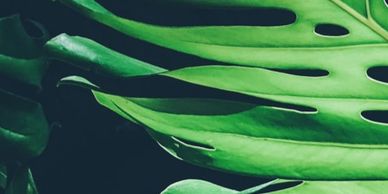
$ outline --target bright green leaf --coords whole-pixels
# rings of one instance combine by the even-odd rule
[[[93,87],[95,96],[100,103],[124,117],[137,122],[150,129],[150,133],[165,149],[178,158],[200,165],[250,175],[299,179],[347,180],[353,179],[388,179],[388,166],[385,162],[388,158],[388,124],[368,120],[361,115],[363,111],[388,110],[387,100],[388,94],[387,85],[367,77],[367,69],[378,66],[388,67],[388,50],[386,25],[383,15],[388,16],[384,2],[375,0],[365,1],[313,0],[309,1],[293,0],[288,1],[260,0],[247,1],[243,0],[204,0],[187,2],[216,6],[276,7],[294,11],[298,18],[294,24],[275,27],[243,26],[187,27],[163,27],[141,23],[121,18],[108,11],[92,0],[61,0],[66,4],[103,23],[132,36],[166,47],[207,58],[243,66],[223,65],[213,65],[180,69],[173,71],[153,73],[190,83],[272,101],[284,103],[272,105],[257,103],[247,103],[217,99],[159,99],[133,98],[126,96],[112,95],[102,87]],[[322,36],[314,32],[315,25],[329,23],[344,26],[351,34],[337,37]],[[303,76],[281,71],[294,69],[319,70],[329,73],[324,76]],[[79,83],[86,87],[89,83],[74,78],[66,79],[66,83]],[[138,66],[132,66],[137,69],[132,76],[149,74]],[[107,54],[94,49],[96,56]],[[112,66],[107,60],[104,65]],[[101,45],[88,45],[96,48]],[[367,9],[361,9],[364,4]]]
[[[246,174],[261,176],[275,176],[302,179],[386,179],[387,167],[384,162],[387,158],[387,147],[378,141],[384,141],[387,131],[385,126],[360,120],[347,116],[329,114],[325,116],[317,117],[316,113],[306,113],[272,107],[221,100],[203,99],[145,99],[122,97],[94,91],[95,96],[100,103],[128,119],[133,120],[146,126],[154,137],[165,149],[178,158],[200,165]],[[72,78],[75,83],[83,80]],[[71,79],[67,78],[65,82],[70,83]],[[87,86],[88,82],[82,85]],[[365,128],[369,130],[363,132]]]
[[[31,170],[29,168],[28,173],[28,181],[27,190],[27,194],[39,194],[39,192],[38,192],[34,178],[33,178]]]
[[[150,24],[146,24],[122,18],[107,10],[93,0],[60,0],[65,4],[102,23],[126,34],[161,46],[207,58],[234,64],[250,66],[277,68],[311,68],[318,67],[323,68],[327,61],[336,60],[325,55],[331,50],[324,52],[323,56],[316,57],[317,51],[330,47],[345,47],[350,50],[355,45],[363,50],[373,49],[379,51],[375,54],[386,53],[386,46],[382,45],[388,41],[388,23],[386,19],[388,15],[388,10],[383,0],[311,0],[307,2],[303,0],[290,0],[286,1],[278,0],[193,0],[177,1],[177,3],[189,3],[220,7],[278,8],[290,10],[296,13],[297,19],[295,23],[283,26],[218,26],[170,27],[158,26]],[[320,24],[334,24],[346,28],[351,34],[337,37],[323,36],[314,32],[315,27]],[[346,57],[355,63],[367,54],[361,53],[357,53]],[[368,15],[360,15],[360,7],[368,7]],[[335,65],[340,66],[348,63],[338,60]]]
[[[163,191],[162,190],[162,194],[189,194],[187,193],[194,194],[236,194],[239,192],[234,190],[233,190],[222,187],[205,181],[197,180],[185,180],[172,184],[174,185],[171,185]]]
[[[381,193],[387,190],[388,186],[388,182],[382,181],[349,181],[345,182],[325,181],[307,181],[295,186],[288,188],[277,190],[270,192],[264,192],[271,194],[338,194],[352,194],[350,193],[359,194],[372,194]],[[271,186],[277,186],[275,184],[291,182],[283,180],[275,181],[268,185],[264,185],[264,188],[255,191],[249,192],[241,192],[233,190],[228,189],[215,184],[200,180],[185,180],[173,184],[164,190],[162,194],[229,194],[247,194],[262,193],[263,189],[267,188]]]
[[[299,96],[291,96],[296,92],[295,87],[286,87],[286,81],[291,82],[298,77],[256,68],[240,67],[231,67],[205,66],[203,67],[189,68],[163,73],[172,77],[187,76],[190,81],[195,80],[203,85],[239,92],[248,95],[253,95],[283,101],[310,105],[318,110],[299,111],[282,107],[272,107],[265,104],[252,104],[214,99],[140,99],[116,96],[102,93],[104,89],[91,83],[86,80],[75,77],[64,79],[61,83],[78,84],[94,89],[96,97],[100,103],[128,119],[146,126],[157,141],[176,157],[196,164],[250,175],[302,179],[386,179],[388,167],[385,163],[387,153],[386,138],[388,134],[387,126],[367,121],[360,116],[361,109],[383,109],[387,106],[385,100],[380,99],[372,100],[358,94],[354,97],[346,96],[346,89],[338,90],[339,97],[330,97],[330,91],[325,91],[305,94],[301,91]],[[182,142],[178,138],[208,146],[215,149],[205,149]],[[369,80],[365,94],[373,97],[373,82]],[[280,84],[274,87],[277,80],[284,79],[284,87]],[[309,86],[310,80],[298,84],[307,84],[299,90]],[[380,92],[375,95],[380,98],[384,98],[384,93]],[[245,75],[238,79],[232,79],[240,75]],[[209,76],[217,70],[216,76]],[[201,68],[206,69],[201,72],[196,70]],[[274,92],[271,96],[266,93]],[[142,72],[141,68],[135,72]],[[227,74],[234,71],[234,75]],[[251,89],[248,93],[245,88]],[[252,80],[255,84],[249,84]],[[105,63],[110,66],[109,61]]]

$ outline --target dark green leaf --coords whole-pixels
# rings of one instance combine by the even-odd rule
[[[26,31],[18,15],[2,18],[0,20],[0,75],[31,85],[38,87],[40,87],[40,83],[44,73],[47,68],[47,62],[43,54],[43,45],[48,38],[47,34],[39,24],[33,21],[27,21],[38,27],[43,33],[41,37],[31,37]]]
[[[6,186],[7,182],[7,169],[5,165],[1,164],[0,165],[0,191],[4,190]]]
[[[28,184],[28,177],[29,172],[28,168],[24,167],[20,167],[16,169],[16,170],[13,174],[9,183],[5,191],[5,194],[30,194],[27,192]]]
[[[24,98],[15,95],[2,90],[0,90],[0,161],[17,160],[22,160],[39,155],[45,147],[49,136],[49,127],[40,104]]]
[[[20,167],[16,167],[15,171],[12,174],[11,180],[9,181],[5,190],[5,194],[38,194],[38,192],[30,169],[24,166],[18,166]]]

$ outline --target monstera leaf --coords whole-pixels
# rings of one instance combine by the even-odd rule
[[[38,28],[40,34],[36,37],[33,37],[28,34],[18,14],[0,19],[0,75],[20,82],[40,88],[40,83],[48,65],[43,53],[42,46],[49,38],[47,33],[41,25],[35,21],[29,20],[25,21]]]
[[[194,194],[198,193],[207,194],[215,193],[220,194],[238,194],[236,193],[247,194],[256,193],[261,191],[266,188],[270,187],[272,185],[277,183],[281,184],[281,182],[288,183],[288,182],[287,181],[279,180],[270,181],[270,182],[242,191],[238,191],[225,188],[206,181],[190,179],[186,180],[180,181],[171,185],[161,192],[161,194],[182,194],[189,193]],[[290,181],[289,183],[294,183],[300,184],[300,181]]]
[[[328,181],[304,182],[301,183],[293,181],[280,180],[276,180],[259,186],[254,188],[242,191],[238,191],[225,188],[205,181],[197,180],[186,180],[175,183],[164,190],[162,194],[213,194],[215,193],[220,194],[252,194],[257,193],[280,194],[309,194],[313,193],[342,194],[356,193],[369,194],[374,194],[379,193],[387,188],[388,183],[384,181],[366,181],[332,182]],[[284,189],[274,189],[271,192],[271,187],[275,187],[281,184],[294,184],[298,184]]]
[[[373,65],[377,57],[365,53],[358,55],[361,50],[375,49],[374,53],[384,53],[385,47],[388,37],[388,20],[388,10],[384,0],[312,0],[307,2],[302,0],[254,0],[250,1],[242,0],[190,0],[176,1],[176,3],[188,3],[211,7],[236,8],[270,8],[285,9],[293,11],[297,18],[293,24],[273,27],[253,26],[170,27],[165,27],[142,23],[122,18],[107,10],[93,0],[60,0],[61,2],[100,22],[126,34],[149,42],[180,51],[211,59],[247,66],[290,69],[313,68],[332,70],[330,66],[342,66],[346,65],[361,66],[358,64]],[[319,27],[342,27],[346,33],[339,36],[329,36],[325,34],[319,34]],[[344,54],[347,61],[334,58]],[[364,56],[374,58],[374,60],[364,58]],[[340,49],[343,53],[335,54]],[[353,45],[359,45],[355,49]],[[282,56],[281,58],[273,56]]]
[[[202,85],[224,89],[247,95],[287,102],[296,102],[311,105],[313,108],[299,105],[262,101],[242,102],[234,100],[197,98],[136,98],[134,94],[122,95],[103,85],[97,85],[78,77],[63,78],[61,84],[76,84],[93,89],[97,100],[103,105],[128,119],[145,126],[153,137],[170,153],[178,158],[195,164],[249,175],[301,179],[347,180],[352,179],[386,179],[388,167],[384,162],[387,158],[387,126],[363,119],[360,114],[365,108],[376,109],[384,109],[386,102],[383,98],[384,90],[377,94],[370,93],[371,98],[382,94],[380,99],[359,98],[356,92],[353,97],[344,95],[340,97],[326,97],[317,91],[316,96],[286,95],[278,92],[291,93],[297,85],[286,86],[285,82],[300,78],[270,71],[256,68],[243,69],[232,66],[224,69],[214,76],[210,76],[204,70],[202,73],[209,76],[199,76],[193,71],[197,68],[188,68],[171,71],[155,70],[155,75],[149,76],[149,70],[155,66],[148,66],[143,63],[136,71],[138,75],[129,73],[118,76],[114,74],[105,74],[120,79],[115,82],[134,82],[138,79],[152,79],[152,77],[165,77],[172,80],[178,76],[190,78],[190,82],[197,83],[201,81]],[[109,67],[120,67],[111,65],[109,59],[101,63],[102,59],[120,55],[96,43],[83,38],[62,35],[48,42],[46,46],[49,51],[54,51],[56,57],[74,63],[79,62],[80,47],[85,54],[81,60],[97,63],[95,69],[105,69]],[[120,65],[137,67],[138,61],[121,56]],[[280,89],[281,85],[273,87],[277,80],[283,80],[284,87],[290,91]],[[161,83],[156,83],[151,89],[160,91]],[[277,94],[260,94],[260,90],[279,93]],[[229,72],[236,72],[234,78],[226,76]],[[306,87],[314,83],[310,81],[303,82]],[[218,67],[207,66],[209,69]],[[372,81],[368,85],[374,86]]]
[[[15,171],[5,190],[5,194],[38,194],[35,184],[35,183],[32,177],[31,171],[27,167],[23,166],[22,167],[18,167]]]
[[[296,13],[297,19],[293,24],[273,27],[251,26],[165,27],[128,20],[115,15],[92,0],[60,0],[88,16],[129,35],[164,47],[233,65],[210,64],[206,66],[192,67],[168,71],[125,57],[88,40],[80,38],[63,37],[52,40],[47,46],[56,57],[74,63],[96,64],[95,69],[102,70],[110,77],[119,78],[117,82],[135,82],[139,79],[145,80],[160,77],[189,85],[200,85],[207,89],[220,90],[231,96],[236,94],[255,99],[248,102],[237,99],[209,98],[152,98],[120,93],[106,86],[77,77],[65,78],[62,83],[81,85],[92,89],[97,100],[103,105],[124,117],[144,126],[160,145],[177,158],[199,165],[249,175],[309,180],[323,180],[388,179],[388,165],[384,164],[388,157],[388,126],[382,121],[371,118],[371,114],[384,113],[388,108],[388,95],[387,84],[372,75],[373,70],[386,68],[388,64],[388,21],[388,8],[383,0],[356,1],[348,0],[313,0],[309,1],[295,0],[286,1],[276,0],[187,0],[183,2],[214,7],[238,7],[287,9]],[[338,28],[345,32],[337,36],[321,32],[321,28]],[[356,185],[369,183],[346,182],[344,188],[364,190]],[[299,74],[295,70],[316,71],[323,72],[318,75]],[[150,90],[157,90],[161,87],[156,83]],[[110,56],[120,63],[114,63],[107,60]],[[320,190],[325,194],[333,190]],[[339,183],[333,182],[333,186],[337,187]],[[118,73],[122,67],[124,73]]]
[[[16,82],[40,88],[40,83],[47,66],[47,61],[43,54],[43,46],[48,37],[43,27],[39,24],[33,21],[26,21],[37,27],[40,31],[40,35],[36,37],[32,37],[27,33],[26,28],[18,15],[0,19],[0,73],[2,80],[6,77],[7,79],[12,80],[9,84],[0,86],[5,88],[0,88],[0,161],[26,160],[41,153],[46,144],[48,137],[48,125],[43,112],[41,105],[33,100],[15,94],[7,90],[14,90],[13,84]]]
[[[39,155],[43,150],[47,144],[49,133],[49,127],[42,108],[39,103],[15,93],[17,91],[28,96],[28,91],[20,91],[19,86],[25,86],[33,88],[33,94],[41,88],[41,80],[47,68],[47,60],[43,53],[43,46],[49,37],[41,25],[33,20],[27,20],[24,24],[18,15],[14,15],[0,19],[0,99],[0,192],[5,192],[5,194],[38,194],[29,169],[25,166],[12,172],[8,171],[9,164],[20,163],[24,163],[28,160]],[[38,36],[32,36],[28,33],[25,25],[29,23],[39,30]]]

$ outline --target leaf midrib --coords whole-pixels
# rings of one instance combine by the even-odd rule
[[[367,12],[368,19],[360,14],[352,8],[345,3],[340,0],[331,0],[333,3],[358,20],[366,26],[373,30],[374,32],[383,38],[387,41],[388,41],[388,31],[387,31],[378,24],[373,18],[370,13],[370,6],[369,0],[365,0]]]

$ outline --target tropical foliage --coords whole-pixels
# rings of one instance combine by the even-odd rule
[[[62,34],[48,41],[44,47],[50,59],[57,59],[109,78],[106,82],[96,82],[77,76],[63,78],[58,85],[69,84],[91,89],[97,101],[102,105],[127,119],[144,127],[160,146],[176,158],[200,166],[245,175],[296,180],[303,180],[304,182],[277,180],[242,191],[227,189],[201,180],[186,180],[172,185],[162,192],[167,194],[190,193],[340,193],[379,193],[387,188],[388,168],[385,162],[388,158],[388,129],[386,120],[369,116],[383,113],[388,109],[387,100],[386,80],[374,76],[373,71],[387,68],[388,36],[388,6],[384,0],[313,0],[309,1],[295,0],[187,0],[176,3],[227,9],[239,8],[276,9],[292,11],[297,18],[290,24],[274,26],[207,26],[173,27],[144,23],[120,17],[93,0],[59,0],[64,4],[95,20],[129,36],[177,51],[216,61],[211,64],[170,70],[126,56],[87,38]],[[3,97],[9,106],[5,111],[23,111],[22,118],[33,118],[31,126],[38,127],[27,141],[15,144],[8,142],[20,139],[6,136],[1,142],[5,149],[2,154],[7,159],[15,157],[19,160],[39,154],[44,146],[48,130],[41,112],[30,114],[40,108],[37,104],[20,107],[10,103],[18,97]],[[46,66],[40,52],[26,56],[11,53],[13,43],[3,49],[5,66],[0,69],[7,75],[37,86]],[[13,126],[13,120],[4,115],[4,123],[10,123],[5,132],[17,132],[23,135],[25,127]],[[154,94],[159,88],[182,89],[182,96],[172,96],[167,93]],[[124,86],[130,83],[151,83],[146,87],[116,88],[108,81]],[[272,192],[265,189],[284,183],[298,183],[289,188]],[[189,89],[194,87],[209,91],[206,95],[191,93]],[[6,151],[17,149],[21,156],[14,156]],[[167,80],[172,85],[165,85],[159,80]],[[19,71],[27,74],[20,77]],[[330,29],[335,29],[335,33],[330,33]],[[26,71],[24,66],[32,67]]]

